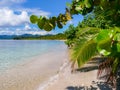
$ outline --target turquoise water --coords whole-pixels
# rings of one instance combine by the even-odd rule
[[[15,66],[16,65],[25,61],[26,60],[30,60],[26,58],[31,58],[35,56],[41,55],[46,53],[54,51],[58,51],[62,49],[64,45],[64,42],[60,41],[56,41],[48,40],[50,41],[44,40],[32,40],[34,41],[30,40],[0,40],[0,72],[3,71],[4,71],[10,68]]]

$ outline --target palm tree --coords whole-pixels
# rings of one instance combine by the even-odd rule
[[[72,53],[73,51],[72,59],[73,63],[72,67],[77,61],[78,65],[79,66],[80,66],[84,64],[90,60],[91,58],[99,53],[99,55],[102,55],[101,58],[103,57],[104,59],[104,61],[100,63],[98,70],[98,75],[97,73],[98,78],[100,78],[104,77],[104,79],[105,79],[107,83],[111,83],[112,86],[116,86],[116,80],[119,81],[119,78],[116,77],[118,77],[120,72],[119,70],[120,60],[120,55],[119,57],[120,51],[120,42],[119,44],[120,39],[120,35],[119,28],[106,29],[106,30],[104,29],[99,31],[99,34],[98,32],[93,34],[94,33],[89,34],[89,30],[92,31],[92,28],[88,30],[87,28],[83,28],[85,29],[81,31],[79,35],[79,39],[80,41],[75,44]],[[119,82],[117,82],[117,87],[119,87],[118,84],[119,86]]]

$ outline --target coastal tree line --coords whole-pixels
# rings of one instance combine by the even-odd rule
[[[63,33],[57,33],[59,34],[51,35],[53,34],[43,35],[37,35],[23,36],[17,36],[12,39],[19,40],[25,40],[23,39],[28,40],[66,40],[66,35]]]
[[[92,57],[98,55],[102,57],[100,58],[104,58],[104,61],[100,63],[98,73],[98,77],[102,77],[102,73],[104,73],[106,81],[110,83],[111,83],[111,85],[116,87],[116,90],[120,90],[120,27],[119,29],[120,25],[120,0],[72,0],[72,1],[68,6],[66,9],[65,13],[63,14],[60,13],[58,16],[48,17],[50,18],[43,17],[41,16],[40,18],[34,15],[31,16],[30,19],[33,24],[37,24],[40,29],[43,29],[47,31],[51,31],[53,29],[57,26],[57,27],[62,28],[65,24],[66,26],[67,21],[71,20],[73,15],[77,14],[77,15],[81,14],[85,16],[84,17],[83,21],[79,23],[75,28],[74,25],[70,25],[68,29],[66,32],[65,31],[67,39],[66,43],[72,50],[71,61],[72,59],[73,64],[77,62],[79,67],[88,62]],[[105,74],[104,72],[105,70]]]

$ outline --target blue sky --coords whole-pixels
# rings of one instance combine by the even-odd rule
[[[76,24],[84,18],[80,15],[74,16],[74,19],[68,22],[67,25],[65,25],[63,29],[60,29],[56,27],[56,29],[51,31],[52,32],[47,32],[43,30],[41,30],[35,25],[31,24],[29,19],[30,15],[34,14],[38,16],[40,16],[40,15],[49,17],[50,16],[56,16],[60,14],[58,13],[64,13],[65,11],[66,4],[67,2],[71,2],[71,0],[0,0],[0,35],[11,35],[16,34],[14,35],[27,34],[40,34],[42,35],[47,34],[51,34],[60,33],[67,29],[70,24],[78,25]]]

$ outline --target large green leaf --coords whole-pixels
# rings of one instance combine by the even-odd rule
[[[101,41],[102,42],[97,43],[97,50],[98,50],[100,54],[105,55],[105,56],[110,55],[111,51],[111,44],[112,42],[110,38],[106,39]]]
[[[30,18],[31,23],[35,24],[36,22],[37,24],[38,18],[38,17],[34,15],[31,15]]]
[[[75,8],[76,11],[81,12],[85,6],[83,1],[79,2],[78,2]]]
[[[53,25],[53,29],[55,29],[56,25],[57,18],[56,17],[52,17],[49,22]]]
[[[108,30],[105,31],[101,30],[95,39],[97,43],[98,43],[106,38],[106,34],[108,38]]]
[[[49,21],[46,21],[43,29],[47,31],[51,31],[53,28],[52,22],[51,24]]]
[[[116,41],[120,41],[120,33],[116,33],[114,37],[115,42]]]
[[[59,28],[63,28],[63,25],[59,22],[57,20],[57,25]]]
[[[119,33],[115,34],[115,35],[113,39],[114,39],[114,46],[112,47],[116,47],[116,53],[120,53],[120,33]],[[114,48],[113,50],[115,51]]]
[[[117,52],[120,53],[120,43],[117,43]]]
[[[101,30],[95,39],[95,40],[97,44],[97,48],[100,54],[107,56],[111,54],[111,47],[114,34],[115,36],[115,31],[111,30]]]
[[[46,18],[42,18],[38,20],[37,24],[40,29],[43,29],[46,21]]]
[[[62,18],[64,22],[65,20],[64,19],[66,19],[67,22],[68,21],[72,19],[72,18],[69,10],[66,8],[65,18],[64,15]]]

